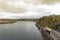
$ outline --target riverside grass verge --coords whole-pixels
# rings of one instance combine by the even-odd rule
[[[0,19],[0,24],[8,24],[15,23],[19,21],[30,21],[37,22],[39,20],[37,19]]]
[[[54,29],[60,32],[60,15],[51,15],[49,16],[45,16],[40,18],[36,24],[37,24],[41,27],[48,27],[52,29]]]

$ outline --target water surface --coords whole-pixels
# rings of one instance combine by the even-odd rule
[[[42,38],[40,33],[36,27],[35,24],[35,22],[25,21],[21,21],[16,23],[10,24],[4,24],[0,25],[0,40],[43,40],[40,38]]]

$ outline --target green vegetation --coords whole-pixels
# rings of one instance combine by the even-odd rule
[[[9,24],[14,23],[20,21],[32,21],[37,22],[39,20],[37,19],[0,19],[0,24]]]
[[[60,15],[52,15],[48,16],[45,16],[39,19],[39,23],[38,21],[37,24],[43,27],[47,27],[55,29],[59,31],[60,31]]]
[[[0,19],[0,24],[6,24],[10,23],[10,24],[18,21],[15,19]]]

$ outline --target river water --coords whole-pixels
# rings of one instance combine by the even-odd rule
[[[35,22],[27,21],[18,21],[20,22],[9,24],[0,24],[0,40],[42,40],[41,34],[38,30],[35,25]]]

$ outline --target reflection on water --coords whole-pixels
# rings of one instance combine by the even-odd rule
[[[16,23],[10,24],[6,24],[0,25],[0,40],[42,40],[41,37],[41,35],[37,28],[35,26],[35,22],[23,21],[21,21]]]

